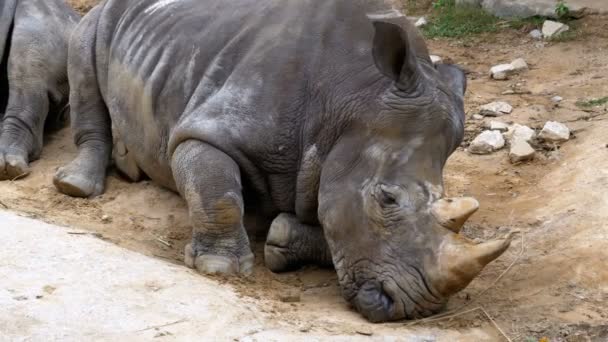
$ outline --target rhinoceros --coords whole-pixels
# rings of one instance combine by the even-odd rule
[[[0,180],[14,179],[29,173],[29,162],[39,158],[43,145],[43,133],[46,128],[59,128],[67,122],[69,88],[67,74],[67,59],[69,35],[79,20],[79,15],[75,12],[62,0],[0,0],[0,116],[3,122],[0,128]]]
[[[465,221],[479,206],[473,198],[444,198],[442,172],[447,159],[463,139],[465,72],[453,65],[433,65],[422,37],[402,14],[380,0],[107,0],[93,9],[79,24],[70,42],[68,68],[72,127],[78,154],[72,162],[58,170],[53,182],[60,192],[86,198],[103,193],[106,170],[114,155],[116,166],[134,181],[145,175],[160,185],[178,192],[186,200],[193,229],[192,241],[185,247],[185,263],[203,273],[248,275],[255,262],[246,228],[249,216],[266,223],[268,233],[264,253],[265,263],[273,272],[288,271],[308,262],[335,266],[344,298],[372,322],[425,317],[441,311],[449,297],[466,286],[489,263],[509,247],[511,235],[475,245],[458,234]]]

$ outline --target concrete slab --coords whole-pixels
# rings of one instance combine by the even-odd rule
[[[0,340],[81,341],[116,339],[145,340],[164,334],[178,340],[197,340],[202,338],[229,339],[240,337],[261,329],[262,319],[258,312],[239,299],[229,287],[222,286],[185,268],[173,265],[126,250],[88,235],[70,235],[66,229],[5,213],[0,213],[0,239],[3,245],[0,254]],[[172,324],[159,330],[150,327]]]

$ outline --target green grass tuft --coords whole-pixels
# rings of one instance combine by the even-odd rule
[[[440,37],[455,38],[464,37],[476,34],[498,31],[497,23],[500,22],[498,18],[482,10],[481,8],[472,6],[456,6],[454,0],[439,0],[434,3],[434,9],[428,24],[422,30],[426,37],[431,38]]]
[[[576,102],[576,106],[583,108],[587,108],[599,106],[603,105],[608,103],[608,96],[600,98],[581,101]]]

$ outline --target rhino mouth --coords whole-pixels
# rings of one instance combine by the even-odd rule
[[[355,279],[355,275],[350,272],[338,272],[339,274],[350,273],[350,275],[341,277],[341,285],[345,299],[359,312],[371,322],[376,323],[400,320],[409,320],[418,319],[434,315],[443,310],[447,301],[430,288],[422,273],[415,268],[409,271],[400,271],[390,275],[387,271],[379,273],[380,277],[364,276],[358,276],[363,281],[359,284]]]

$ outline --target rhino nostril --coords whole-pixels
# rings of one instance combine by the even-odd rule
[[[391,319],[393,308],[393,300],[382,288],[380,284],[369,283],[365,283],[359,290],[354,300],[354,304],[358,311],[366,317],[370,321],[375,323],[387,321]]]

